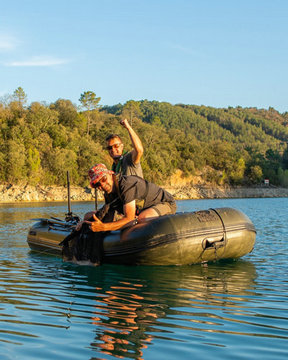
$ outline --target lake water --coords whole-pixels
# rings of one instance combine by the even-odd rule
[[[26,240],[28,229],[33,222],[31,218],[56,216],[63,218],[68,209],[65,203],[15,204],[0,205],[0,271],[0,359],[57,359],[146,359],[255,359],[288,359],[288,277],[287,264],[288,242],[288,198],[261,199],[191,200],[178,202],[178,210],[183,211],[203,210],[212,207],[234,207],[248,215],[257,229],[255,250],[240,260],[209,264],[178,267],[140,267],[108,265],[92,267],[63,263],[60,258],[32,253],[29,249]],[[93,207],[93,203],[72,203],[72,211],[81,216]]]

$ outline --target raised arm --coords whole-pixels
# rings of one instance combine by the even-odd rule
[[[134,165],[139,164],[144,151],[142,143],[139,137],[130,125],[127,119],[123,119],[125,120],[121,120],[120,124],[125,127],[128,131],[133,147],[132,154],[132,158]]]

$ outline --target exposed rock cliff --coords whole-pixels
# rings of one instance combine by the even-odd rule
[[[247,198],[270,197],[288,197],[288,188],[264,187],[238,187],[234,188],[228,187],[189,186],[174,186],[165,188],[177,199],[194,199],[217,198]],[[1,184],[0,187],[0,203],[39,201],[67,201],[67,187],[45,186],[40,186]],[[70,192],[72,201],[94,201],[94,191],[88,187],[84,188],[71,186]],[[103,201],[103,196],[98,192],[98,199]]]

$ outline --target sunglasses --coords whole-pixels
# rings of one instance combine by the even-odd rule
[[[102,183],[106,182],[107,178],[107,176],[103,176],[99,181],[94,184],[93,183],[93,188],[99,188],[102,184]]]
[[[118,149],[122,144],[123,143],[117,143],[110,146],[107,146],[106,149],[108,150],[112,150],[114,148]]]

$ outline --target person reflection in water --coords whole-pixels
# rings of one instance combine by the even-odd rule
[[[163,316],[163,312],[158,309],[159,305],[145,304],[143,296],[137,294],[136,292],[141,290],[142,285],[137,285],[129,283],[123,283],[122,286],[114,286],[110,291],[106,291],[106,297],[103,296],[102,301],[107,304],[107,309],[106,320],[103,320],[103,309],[95,311],[95,315],[92,319],[94,324],[103,328],[104,326],[104,331],[100,333],[91,345],[101,349],[104,354],[115,356],[119,358],[126,358],[126,354],[129,350],[130,355],[133,351],[136,359],[143,360],[143,349],[146,349],[154,337],[146,333],[148,326],[153,326],[156,320],[159,316]]]

